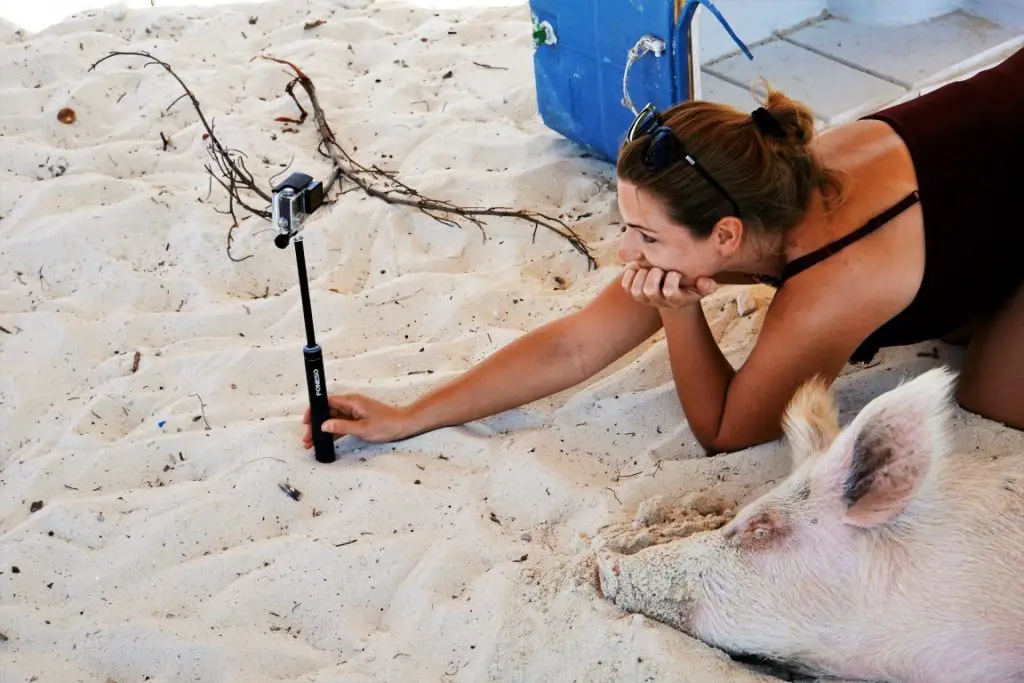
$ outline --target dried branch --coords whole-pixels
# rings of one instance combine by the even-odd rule
[[[339,143],[327,120],[312,80],[294,63],[268,55],[256,57],[284,65],[291,70],[292,79],[284,89],[299,109],[299,118],[280,116],[277,121],[298,125],[305,122],[309,114],[295,95],[294,88],[299,84],[309,98],[319,138],[318,153],[332,161],[333,170],[324,187],[325,197],[342,178],[347,179],[366,194],[389,203],[412,207],[439,222],[450,227],[461,227],[455,218],[462,217],[477,227],[486,241],[483,216],[492,216],[525,220],[534,226],[533,235],[535,241],[538,229],[543,228],[562,237],[587,258],[589,268],[596,266],[596,261],[583,239],[560,219],[542,213],[501,207],[462,207],[448,201],[426,197],[413,188],[398,180],[394,172],[386,171],[375,165],[368,167],[357,162]],[[227,210],[213,209],[219,213],[232,216],[232,224],[227,233],[226,250],[231,261],[240,262],[253,256],[248,255],[237,258],[232,255],[233,232],[240,225],[235,206],[266,220],[271,218],[271,211],[252,207],[250,193],[269,205],[272,200],[270,194],[262,189],[246,166],[246,155],[239,150],[227,148],[216,136],[212,123],[207,120],[195,95],[167,63],[144,51],[114,51],[89,66],[89,72],[106,60],[116,56],[137,56],[148,60],[143,66],[158,65],[170,74],[185,92],[168,106],[167,111],[185,96],[190,100],[206,132],[207,150],[214,164],[203,166],[211,179],[217,182],[229,196]]]
[[[271,202],[271,196],[260,187],[245,165],[245,155],[238,150],[226,148],[217,137],[212,124],[208,122],[195,95],[175,72],[170,65],[145,51],[114,51],[93,63],[88,70],[93,71],[98,65],[115,56],[129,56],[142,57],[148,60],[143,66],[158,65],[170,74],[184,90],[184,94],[175,99],[166,109],[165,113],[171,109],[177,102],[186,97],[190,100],[206,132],[207,150],[217,167],[217,174],[208,163],[204,168],[212,179],[217,181],[228,194],[229,201],[227,211],[217,211],[231,216],[233,222],[228,231],[226,247],[227,255],[232,261],[239,262],[251,258],[251,254],[236,258],[231,252],[234,230],[240,225],[235,210],[236,204],[253,214],[269,220],[271,216],[270,210],[252,208],[243,197],[242,192],[251,192],[268,204]]]
[[[205,403],[201,397],[198,393],[194,393],[189,395],[191,397],[195,397],[199,400],[201,408],[201,416],[204,421],[206,430],[210,430],[211,428],[205,414]],[[197,416],[194,420],[195,422],[200,418]]]
[[[294,95],[294,86],[298,83],[305,91],[311,104],[320,140],[318,151],[333,162],[335,171],[325,189],[325,194],[330,191],[335,181],[341,178],[349,179],[368,195],[389,203],[413,207],[445,225],[459,227],[452,216],[461,216],[478,227],[486,240],[482,216],[491,216],[522,219],[534,225],[533,239],[540,227],[550,230],[567,240],[573,247],[587,258],[589,267],[596,266],[596,261],[585,242],[574,230],[559,219],[542,213],[498,207],[461,207],[446,201],[426,197],[395,178],[393,173],[385,171],[376,166],[366,167],[354,160],[338,142],[327,121],[312,81],[295,63],[268,55],[259,55],[260,58],[287,66],[294,77],[285,89],[300,109],[300,120],[289,120],[300,124],[308,114]]]

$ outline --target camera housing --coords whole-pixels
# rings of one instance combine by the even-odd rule
[[[303,173],[293,173],[273,189],[272,206],[272,221],[279,234],[275,239],[275,244],[280,248],[286,248],[292,238],[301,231],[305,218],[316,211],[323,204],[323,183]]]

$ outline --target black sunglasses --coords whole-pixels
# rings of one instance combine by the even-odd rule
[[[632,142],[644,136],[650,136],[643,160],[646,168],[651,171],[658,171],[681,158],[702,176],[708,184],[715,188],[730,204],[736,217],[741,215],[738,204],[720,184],[688,153],[683,149],[681,141],[676,137],[670,128],[661,124],[658,114],[653,104],[647,104],[637,115],[627,132],[626,142]]]

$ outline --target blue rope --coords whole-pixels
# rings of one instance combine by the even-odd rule
[[[718,19],[734,42],[738,45],[741,50],[750,60],[754,59],[752,54],[748,48],[738,36],[715,5],[709,0],[687,0],[683,7],[677,27],[677,34],[691,23],[697,9],[699,5],[703,5]]]

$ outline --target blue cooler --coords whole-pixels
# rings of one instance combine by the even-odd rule
[[[533,17],[535,85],[539,112],[545,125],[604,159],[614,162],[625,134],[637,111],[650,102],[661,110],[691,97],[692,69],[699,67],[691,57],[690,27],[696,10],[702,5],[716,17],[748,58],[754,58],[710,0],[528,0]]]

